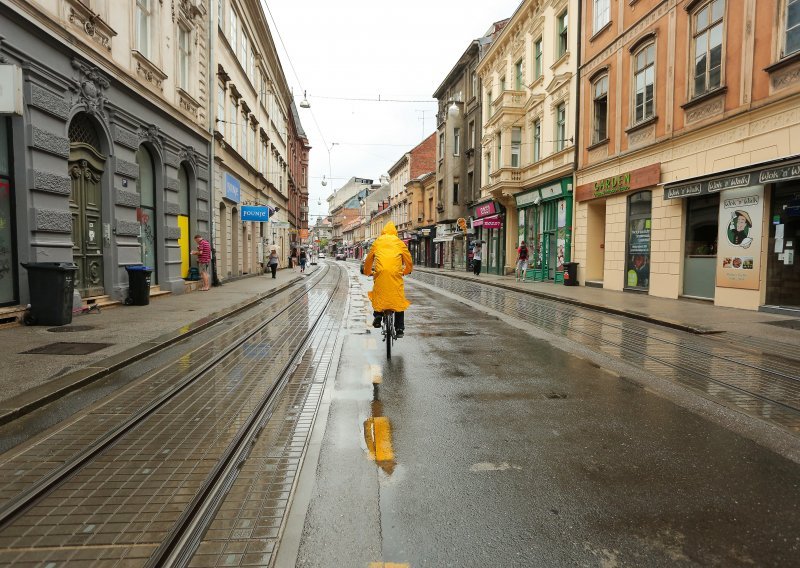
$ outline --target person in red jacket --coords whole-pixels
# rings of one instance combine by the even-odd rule
[[[198,261],[202,284],[201,291],[206,291],[210,289],[208,269],[211,259],[211,248],[209,242],[202,238],[200,234],[193,236],[198,248],[190,254],[198,256]]]

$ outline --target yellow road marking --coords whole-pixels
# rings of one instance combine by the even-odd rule
[[[371,365],[370,368],[371,379],[373,384],[381,384],[382,380],[382,374],[380,365]]]

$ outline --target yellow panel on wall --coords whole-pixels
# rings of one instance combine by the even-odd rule
[[[186,278],[188,277],[190,265],[190,246],[189,223],[189,217],[181,214],[178,218],[178,224],[181,234],[179,241],[181,260],[181,277]]]

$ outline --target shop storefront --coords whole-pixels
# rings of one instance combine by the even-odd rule
[[[16,256],[14,186],[12,167],[11,142],[11,119],[0,116],[0,307],[18,304],[17,267]]]
[[[504,273],[505,246],[504,213],[501,206],[494,201],[490,201],[474,206],[472,225],[476,241],[482,245],[483,263],[486,272],[500,275]]]
[[[530,261],[529,276],[537,281],[551,280],[557,282],[563,282],[563,263],[571,261],[572,221],[572,178],[568,177],[546,185],[525,191],[515,196],[519,223],[519,241],[525,240],[530,252]]]
[[[753,309],[759,307],[766,310],[800,310],[800,270],[795,259],[795,251],[800,243],[800,157],[795,156],[717,174],[665,184],[664,201],[683,201],[686,209],[683,278],[683,295],[714,298],[716,304]]]

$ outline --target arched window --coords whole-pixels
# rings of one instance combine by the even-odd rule
[[[642,122],[655,116],[654,97],[655,67],[655,43],[651,42],[643,46],[633,54],[634,64],[634,123]]]
[[[647,290],[649,287],[651,240],[651,208],[652,200],[651,191],[643,191],[632,194],[628,199],[626,272],[625,288]]]

